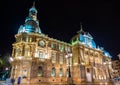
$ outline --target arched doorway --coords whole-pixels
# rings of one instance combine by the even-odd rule
[[[92,77],[91,73],[90,68],[86,68],[86,78],[87,82],[92,82]]]

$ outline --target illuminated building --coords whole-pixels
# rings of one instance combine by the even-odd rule
[[[120,61],[118,60],[113,60],[112,63],[113,72],[112,75],[113,78],[117,78],[120,77],[120,71],[119,73],[120,69]]]
[[[110,64],[109,67],[107,63],[111,61],[111,57],[108,52],[106,52],[103,48],[99,47],[96,47],[96,45],[94,41],[92,36],[87,32],[84,32],[81,26],[81,29],[76,35],[72,37],[70,43],[68,43],[52,38],[51,38],[45,34],[43,34],[39,26],[39,22],[37,18],[37,11],[34,5],[29,9],[29,15],[25,20],[25,24],[20,26],[18,32],[15,36],[16,41],[13,44],[12,57],[11,66],[12,64],[11,77],[17,79],[19,76],[22,77],[22,83],[68,83],[68,77],[69,75],[68,66],[70,66],[70,72],[73,83],[90,82],[100,82],[106,80],[106,81],[110,79]],[[68,58],[64,57],[70,53],[72,53],[72,57]]]

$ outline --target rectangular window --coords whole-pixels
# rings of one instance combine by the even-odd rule
[[[52,53],[51,56],[52,59],[52,63],[56,63],[56,53]]]
[[[42,61],[44,61],[44,57],[43,52],[40,51],[39,54],[39,59]]]
[[[59,49],[62,53],[64,49],[64,46],[59,44]]]
[[[81,74],[81,78],[85,78],[85,67],[81,65],[80,68]]]
[[[32,42],[32,38],[30,36],[29,41]]]
[[[63,64],[63,54],[59,54],[59,63],[62,64]]]
[[[25,46],[25,55],[26,57],[30,56],[30,47],[29,46]]]

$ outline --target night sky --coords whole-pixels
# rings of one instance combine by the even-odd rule
[[[118,2],[100,2],[97,0],[96,1],[98,2],[92,2],[91,0],[83,2],[85,1],[83,0],[35,0],[36,4],[36,8],[38,11],[38,17],[40,24],[40,26],[42,33],[47,34],[48,34],[49,37],[57,39],[65,42],[69,42],[72,37],[76,34],[76,32],[80,30],[80,22],[82,23],[83,29],[85,32],[89,32],[92,36],[97,46],[104,47],[104,49],[108,51],[113,57],[113,59],[116,59],[117,56],[120,51],[120,3]],[[12,50],[12,43],[16,42],[15,41],[15,39],[14,35],[17,34],[19,26],[24,24],[25,19],[28,15],[29,12],[28,11],[30,7],[32,7],[33,0],[1,0],[0,3],[0,28],[0,54],[2,55],[6,53],[7,52],[11,52]]]

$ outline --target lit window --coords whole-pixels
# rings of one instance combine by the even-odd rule
[[[59,45],[59,49],[62,53],[64,49],[64,46],[63,45]]]
[[[52,43],[51,46],[52,49],[55,49],[56,48],[56,44]]]
[[[30,47],[29,46],[25,46],[25,56],[30,56]]]
[[[69,72],[67,68],[66,72],[66,76],[69,77]]]
[[[16,55],[15,53],[15,56],[20,56],[21,54],[21,50],[18,48],[16,48],[15,51]]]
[[[55,77],[56,73],[55,67],[53,67],[51,72],[51,76],[54,77]]]
[[[52,53],[51,56],[52,59],[52,63],[56,63],[56,53]]]
[[[43,61],[44,61],[44,57],[43,52],[40,51],[39,54],[39,59]]]
[[[30,42],[32,42],[32,38],[30,36],[29,41]]]
[[[40,65],[38,68],[38,76],[42,76],[42,67]]]
[[[59,71],[59,76],[62,77],[63,76],[63,72],[61,67]]]
[[[60,54],[59,57],[59,63],[62,64],[63,64],[63,54]]]
[[[23,71],[23,78],[26,78],[27,76],[27,70],[25,68]]]

